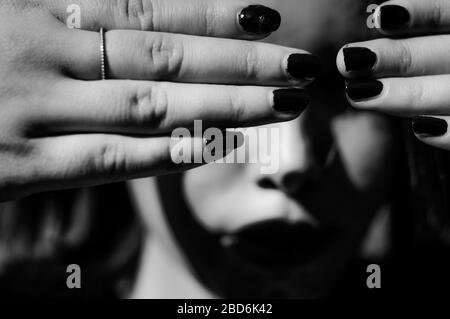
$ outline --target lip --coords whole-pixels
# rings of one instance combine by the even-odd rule
[[[256,267],[268,270],[282,270],[306,265],[320,255],[333,241],[337,234],[337,230],[320,226],[316,227],[306,222],[300,222],[292,223],[282,220],[272,220],[252,224],[243,228],[235,233],[225,236],[228,240],[227,249],[240,259]]]

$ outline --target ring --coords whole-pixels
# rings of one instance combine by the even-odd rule
[[[104,28],[100,28],[100,42],[101,64],[101,78],[102,80],[106,80],[107,75],[106,68],[107,61],[106,52],[105,35],[105,31]]]

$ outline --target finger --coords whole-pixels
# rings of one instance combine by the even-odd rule
[[[346,91],[350,102],[354,107],[367,110],[378,111],[393,115],[404,116],[413,116],[426,114],[431,115],[445,115],[450,114],[450,75],[439,75],[437,76],[416,77],[408,78],[389,78],[378,80],[350,81],[347,85]]]
[[[404,77],[445,74],[450,73],[450,36],[446,35],[439,35],[437,36],[421,37],[397,40],[387,39],[380,39],[364,42],[351,44],[341,49],[338,54],[337,61],[338,68],[342,75],[348,78],[369,77]]]
[[[375,13],[376,23],[381,33],[389,35],[397,35],[415,33],[431,33],[433,34],[445,32],[450,30],[450,2],[446,0],[395,0],[389,1],[378,7]]]
[[[303,89],[277,89],[265,87],[229,86],[190,84],[180,84],[165,82],[118,81],[95,81],[89,82],[69,80],[55,86],[52,98],[41,109],[41,115],[37,120],[40,134],[51,132],[117,132],[151,134],[165,133],[179,127],[192,128],[195,120],[202,120],[205,126],[226,127],[239,127],[252,126],[291,120],[297,117],[305,108],[309,100]]]
[[[261,38],[278,29],[281,22],[281,17],[277,11],[263,6],[253,6],[249,1],[241,0],[229,0],[225,1],[217,0],[120,0],[111,1],[107,0],[93,1],[89,0],[44,0],[44,4],[57,17],[62,21],[65,21],[78,11],[81,18],[81,28],[85,30],[97,31],[102,27],[108,30],[119,29],[130,29],[161,32],[178,33],[208,36],[252,39]]]
[[[39,154],[33,162],[32,167],[26,177],[19,180],[28,187],[11,182],[9,193],[16,197],[39,192],[71,188],[86,187],[138,178],[161,175],[178,172],[201,166],[224,157],[242,145],[234,139],[230,142],[226,140],[226,136],[217,136],[225,147],[222,151],[210,150],[202,136],[185,136],[181,138],[171,137],[143,138],[137,138],[115,135],[91,134],[89,135],[75,135],[36,139],[32,141],[34,152]]]
[[[264,43],[258,43],[239,40],[200,37],[165,33],[117,30],[106,33],[106,43],[108,66],[107,78],[146,80],[161,80],[198,83],[222,83],[245,84],[286,85],[290,83],[298,85],[318,76],[320,71],[319,58],[301,50]],[[67,68],[72,76],[82,79],[97,79],[100,72],[99,53],[99,34],[91,32],[78,31],[72,39],[72,49],[67,48],[67,55],[74,57],[68,61]],[[82,48],[74,49],[80,43],[86,43]]]
[[[432,117],[428,116],[417,116],[412,121],[412,127],[415,134],[418,139],[429,145],[440,148],[446,150],[450,150],[450,135],[448,131],[448,125],[450,118],[449,116],[436,116]]]

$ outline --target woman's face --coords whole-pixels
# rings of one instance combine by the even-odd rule
[[[394,136],[391,120],[376,114],[356,111],[348,109],[343,90],[343,81],[336,77],[334,66],[325,70],[324,79],[311,89],[313,103],[301,117],[292,122],[264,127],[279,132],[277,159],[279,169],[274,174],[261,175],[262,164],[212,164],[186,173],[183,180],[184,196],[195,220],[207,231],[220,237],[220,245],[243,263],[257,272],[278,275],[275,286],[292,296],[311,296],[323,294],[340,274],[345,266],[355,254],[375,213],[387,203],[396,158]],[[322,19],[320,12],[331,12],[327,10],[321,11],[316,5],[318,1],[302,1],[286,0],[271,4],[287,16],[292,31],[296,11],[289,10],[294,5],[302,5],[300,12],[309,12],[297,24],[307,25],[306,19],[310,19],[313,25]],[[322,33],[308,32],[309,36],[298,43],[292,43],[294,35],[281,30],[276,42],[282,43],[283,37],[292,45],[309,49],[319,55],[328,56],[329,44],[317,45],[316,40],[324,37],[322,28],[315,27]],[[258,141],[263,144],[268,142],[263,138]],[[278,276],[280,272],[291,275]],[[322,0],[328,4],[334,1]]]
[[[390,121],[380,115],[344,110],[330,100],[328,106],[312,105],[311,110],[296,121],[271,127],[280,130],[279,171],[270,175],[262,175],[259,164],[213,164],[186,173],[183,182],[184,195],[193,217],[208,231],[219,236],[222,247],[229,250],[245,263],[259,270],[276,273],[280,270],[296,274],[286,278],[286,282],[279,281],[277,285],[282,286],[284,293],[293,296],[313,296],[325,293],[356,254],[375,214],[388,203],[392,175],[396,161],[393,132]],[[329,109],[341,109],[340,113]],[[292,285],[294,276],[297,284]],[[296,291],[287,293],[291,288]]]
[[[396,138],[392,136],[391,123],[384,117],[374,114],[345,110],[335,115],[327,114],[327,110],[310,110],[298,120],[288,123],[255,128],[256,135],[264,129],[269,135],[278,130],[279,138],[271,141],[278,144],[271,157],[273,168],[278,168],[274,174],[262,174],[268,163],[246,164],[233,164],[215,163],[187,172],[183,184],[186,199],[195,216],[208,230],[221,233],[233,233],[251,224],[269,220],[282,220],[288,222],[305,222],[315,227],[326,226],[346,229],[351,232],[360,230],[387,199],[395,153],[392,142]],[[248,146],[249,139],[243,147],[249,152],[263,149],[268,142],[265,134],[259,137],[259,148]],[[340,108],[331,104],[328,108]]]

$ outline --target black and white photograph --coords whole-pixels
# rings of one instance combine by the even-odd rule
[[[223,315],[270,316],[282,310],[284,300],[296,304],[306,300],[327,299],[365,300],[445,297],[450,283],[450,0],[0,0],[0,299],[53,299],[167,301],[161,313],[183,316],[214,317]]]

